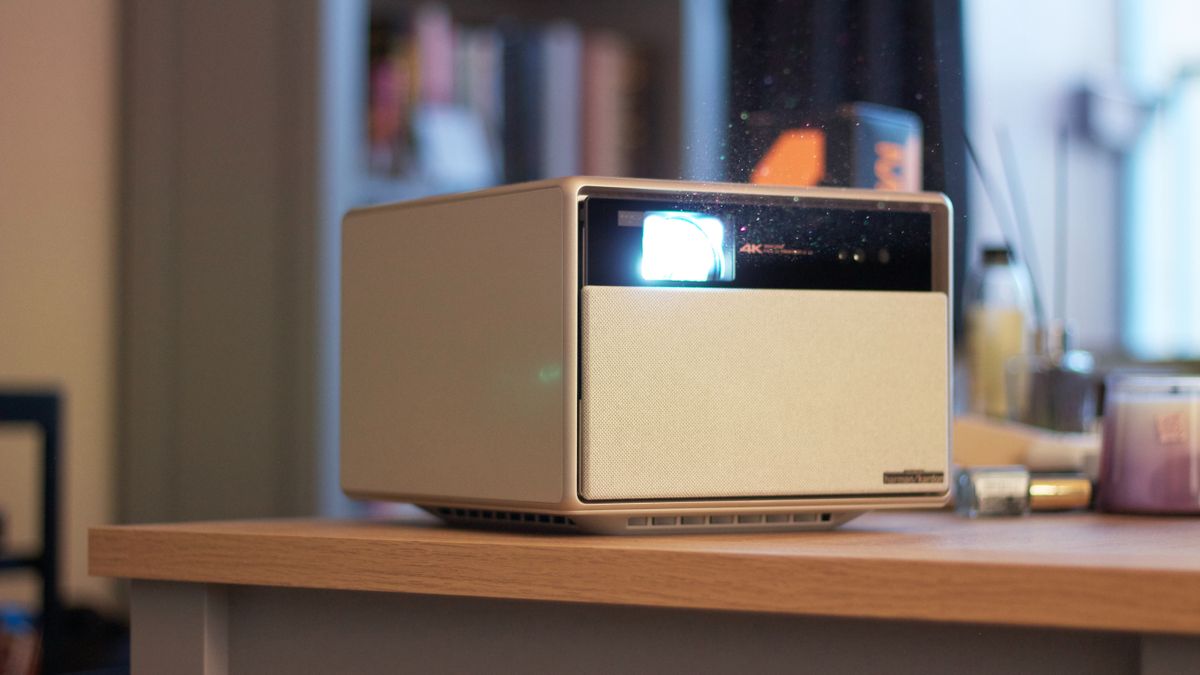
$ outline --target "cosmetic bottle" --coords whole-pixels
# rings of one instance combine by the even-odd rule
[[[1009,413],[1006,389],[1006,364],[1012,357],[1030,353],[1033,340],[1034,316],[1032,309],[1031,283],[1023,267],[1015,265],[1008,247],[990,247],[983,250],[982,265],[969,277],[964,290],[967,326],[968,374],[970,391],[969,406],[972,412],[1003,418]]]

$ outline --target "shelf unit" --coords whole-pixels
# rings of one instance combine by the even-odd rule
[[[41,657],[42,671],[46,673],[58,673],[58,660],[61,647],[62,607],[59,591],[59,462],[60,396],[55,392],[0,391],[0,424],[30,424],[39,428],[41,439],[41,485],[42,489],[41,512],[41,541],[38,550],[13,553],[0,549],[0,572],[33,570],[41,579]]]
[[[566,19],[584,30],[604,30],[620,34],[640,49],[648,64],[653,155],[647,178],[724,180],[724,148],[728,119],[728,8],[726,0],[681,0],[647,3],[636,0],[594,0],[583,3],[549,3],[538,0],[500,0],[484,3],[471,0],[441,0],[455,21],[475,25],[511,21],[540,24]],[[322,514],[348,514],[349,507],[337,484],[337,379],[340,258],[339,217],[349,208],[421,197],[436,192],[436,188],[413,178],[391,180],[371,175],[366,169],[367,37],[371,14],[402,14],[416,12],[424,0],[371,0],[326,4],[327,93],[324,103],[327,179],[320,266],[323,355],[320,392],[326,396],[319,409],[327,431],[320,454],[323,468],[318,472]]]
[[[367,174],[365,156],[369,20],[372,11],[407,11],[419,5],[408,0],[288,0],[188,2],[141,0],[122,4],[122,230],[119,514],[124,523],[315,514],[342,515],[354,510],[338,488],[338,338],[341,217],[348,208],[424,195],[432,188],[400,180],[380,180]],[[727,0],[544,2],[535,0],[447,1],[451,15],[465,22],[492,22],[508,15],[529,23],[565,18],[583,27],[615,30],[653,51],[654,177],[720,179],[722,144],[727,123]]]
[[[548,3],[535,0],[503,0],[485,3],[469,0],[373,0],[342,4],[334,10],[343,16],[328,23],[332,26],[350,24],[354,28],[331,37],[340,53],[350,54],[353,62],[336,64],[353,84],[341,90],[350,96],[337,103],[343,109],[332,135],[351,134],[345,137],[355,188],[348,197],[351,206],[414,198],[437,192],[439,188],[416,175],[388,178],[366,172],[365,129],[367,26],[371,16],[410,16],[425,4],[445,6],[455,22],[473,26],[518,25],[546,25],[565,19],[585,31],[607,31],[620,35],[637,48],[646,68],[648,147],[640,150],[649,157],[639,177],[724,180],[723,151],[727,121],[728,21],[726,0],[684,0],[648,3],[631,0],[596,0],[585,3]]]
[[[642,177],[662,178],[694,177],[716,179],[723,177],[719,158],[725,119],[725,73],[728,68],[726,10],[724,2],[700,1],[641,3],[628,0],[598,0],[586,3],[550,3],[522,0],[481,3],[468,0],[447,0],[433,4],[444,8],[456,24],[475,27],[545,27],[564,20],[584,33],[603,31],[618,35],[632,45],[645,81],[642,88],[645,117],[639,121],[647,131],[638,150],[641,160],[638,172]],[[422,183],[420,175],[389,181],[368,175],[362,199],[369,202],[379,198],[408,197],[437,187]],[[366,8],[371,17],[412,18],[426,2],[407,0],[373,0]],[[365,45],[354,50],[365,54]]]

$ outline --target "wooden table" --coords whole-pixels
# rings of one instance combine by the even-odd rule
[[[1020,519],[967,521],[946,513],[867,514],[838,531],[817,533],[609,537],[507,533],[446,528],[428,517],[385,523],[297,520],[105,527],[91,530],[90,573],[132,579],[134,672],[218,673],[265,672],[980,672],[1200,673],[1200,519],[1105,516],[1090,514],[1039,515]]]

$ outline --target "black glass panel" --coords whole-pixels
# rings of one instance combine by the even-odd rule
[[[702,200],[684,197],[660,200],[589,196],[583,209],[586,232],[585,284],[619,286],[661,286],[749,288],[929,291],[932,287],[932,217],[926,212],[836,206],[827,208],[793,200],[739,203],[706,194]],[[644,228],[647,213],[679,212],[672,228]],[[658,259],[662,251],[675,252],[679,271],[674,280],[668,272],[676,261]],[[710,275],[694,274],[698,266],[704,270],[705,260],[715,260]],[[677,247],[659,237],[658,233],[680,237]],[[656,264],[643,268],[644,249]],[[679,221],[702,223],[691,229],[679,225]],[[712,232],[723,229],[725,239]],[[721,226],[711,225],[715,217]]]

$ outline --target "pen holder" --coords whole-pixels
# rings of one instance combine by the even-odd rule
[[[1200,377],[1163,375],[1111,376],[1107,386],[1099,494],[1099,505],[1104,511],[1139,513],[1180,514],[1200,514]]]

